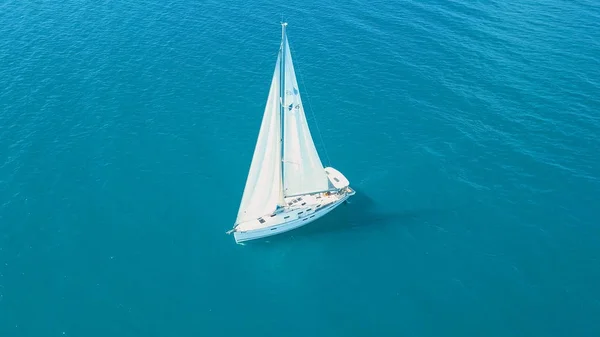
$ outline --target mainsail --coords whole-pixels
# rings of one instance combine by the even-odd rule
[[[329,190],[329,182],[314,144],[307,122],[300,94],[287,38],[284,35],[285,61],[285,82],[284,127],[284,195],[290,196]]]

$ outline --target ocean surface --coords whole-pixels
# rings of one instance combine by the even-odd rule
[[[23,1],[0,1],[0,337],[83,336],[87,337],[156,336],[600,336],[600,3],[590,0],[544,0],[304,1],[298,2],[209,0]],[[351,202],[311,225],[268,240],[239,245],[226,233],[235,221],[278,52],[282,17],[289,23],[288,36],[312,133],[323,162],[342,171],[357,191]]]

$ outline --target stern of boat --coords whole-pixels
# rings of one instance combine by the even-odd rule
[[[350,184],[347,178],[339,171],[332,167],[326,167],[325,170],[330,183],[340,192],[344,193],[348,196],[353,196],[357,192],[349,186]]]
[[[356,194],[355,190],[354,190],[348,186],[345,189],[345,191],[348,196],[352,196]]]

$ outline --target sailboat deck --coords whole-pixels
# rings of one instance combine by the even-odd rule
[[[274,214],[268,214],[259,218],[242,223],[237,226],[235,230],[242,232],[266,228],[272,226],[283,224],[287,222],[302,219],[310,219],[314,217],[316,213],[332,206],[346,195],[347,191],[340,191],[338,192],[327,192],[316,194],[311,194],[293,197],[289,197],[284,199],[287,205],[282,211]]]

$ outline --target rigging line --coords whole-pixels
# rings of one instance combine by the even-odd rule
[[[295,63],[295,68],[298,69],[298,72],[300,76],[304,90],[303,90],[306,94],[308,105],[310,111],[319,136],[322,147],[325,153],[326,159],[327,161],[326,166],[331,166],[331,161],[324,141],[313,109],[310,101],[310,97],[309,97],[307,88],[306,83],[303,76],[297,61],[293,63]],[[292,48],[288,45],[289,49],[290,47],[290,53]],[[296,51],[294,51],[294,54],[298,55]]]

